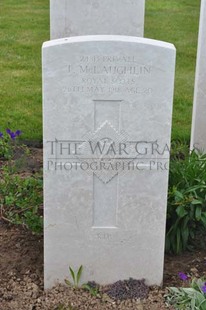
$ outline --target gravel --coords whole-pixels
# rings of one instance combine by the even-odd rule
[[[145,284],[145,280],[137,280],[130,278],[129,280],[119,281],[115,282],[114,284],[110,285],[109,289],[106,292],[110,297],[116,299],[114,300],[140,299],[144,299],[148,297],[149,287]]]

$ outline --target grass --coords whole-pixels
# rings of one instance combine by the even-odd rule
[[[177,51],[176,76],[175,83],[175,92],[173,118],[173,128],[172,135],[173,139],[189,142],[191,125],[195,73],[197,44],[200,6],[200,0],[147,0],[146,12],[145,37],[148,37],[173,43],[176,47]]]
[[[36,140],[38,141],[42,140],[42,108],[41,85],[41,46],[43,42],[49,39],[49,0],[5,0],[0,2],[0,70],[1,74],[0,79],[0,130],[8,125],[13,129],[21,129],[24,133],[24,139]],[[183,141],[189,141],[191,121],[194,81],[199,13],[200,0],[146,0],[145,37],[161,40],[173,43],[177,49],[177,62],[175,92],[173,123],[173,139],[179,139]]]
[[[41,48],[42,42],[49,39],[49,0],[7,0],[5,1],[0,1],[0,40],[1,44],[0,53],[0,70],[1,74],[0,81],[0,121],[1,129],[9,126],[13,129],[19,129],[23,130],[25,139],[38,140],[42,140],[42,108],[41,85]]]

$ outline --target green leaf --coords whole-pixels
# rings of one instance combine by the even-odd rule
[[[82,264],[79,268],[77,275],[77,285],[78,285],[82,274],[83,268]]]
[[[69,286],[71,286],[71,282],[69,280],[65,279],[65,283]]]
[[[169,287],[169,289],[170,291],[175,293],[179,293],[180,291],[178,288],[174,287]]]
[[[181,205],[177,207],[176,211],[177,215],[181,218],[185,216],[186,214],[187,216],[187,211],[185,210],[185,206],[183,205]]]
[[[72,268],[69,266],[69,270],[73,280],[74,284],[76,284],[76,279],[75,274]]]
[[[90,291],[91,289],[91,288],[88,284],[84,284],[83,283],[82,288],[87,290]]]
[[[195,304],[196,306],[196,301],[194,296],[191,300],[191,310],[195,310],[196,309]]]
[[[205,310],[206,308],[206,299],[205,299],[199,304],[200,310]]]
[[[187,248],[187,244],[189,236],[189,229],[186,225],[186,227],[183,227],[181,231],[183,244],[183,249],[185,250]]]
[[[202,206],[202,201],[200,200],[195,199],[190,203],[194,205],[201,204]]]
[[[196,207],[195,216],[195,218],[199,221],[201,219],[201,215],[202,211],[201,207],[197,206],[199,207]]]
[[[206,300],[202,293],[198,292],[197,291],[196,297],[196,301],[197,301],[196,305],[199,306],[200,304],[204,304],[202,303],[206,301]]]
[[[180,201],[184,199],[184,197],[182,193],[180,191],[176,190],[175,193],[175,199],[178,201]]]
[[[205,228],[206,226],[206,217],[205,212],[201,214],[201,221]]]
[[[177,244],[176,247],[177,253],[181,252],[181,236],[180,238],[181,234],[180,236],[180,230],[181,229],[177,228],[176,235]]]

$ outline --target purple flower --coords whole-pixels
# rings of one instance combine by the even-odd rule
[[[20,136],[22,133],[23,132],[19,130],[18,129],[15,133],[16,136]]]
[[[0,132],[0,138],[3,138],[3,134],[4,133]]]
[[[181,280],[185,281],[188,280],[188,276],[184,273],[183,272],[179,272],[178,274]]]
[[[201,288],[203,293],[206,293],[206,281],[203,286]]]
[[[20,130],[16,130],[16,132],[12,132],[10,129],[6,129],[7,134],[9,135],[12,140],[15,140],[16,137],[20,136],[22,132]]]
[[[16,136],[17,135],[13,132],[11,132],[10,135],[11,139],[14,140],[15,140]]]

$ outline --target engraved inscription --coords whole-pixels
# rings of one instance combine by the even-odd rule
[[[98,74],[96,75],[102,74],[117,75],[115,74],[122,75],[143,75],[150,74],[151,72],[151,67],[147,66],[143,66],[139,65],[133,66],[119,65],[121,66],[113,65],[115,66],[110,65],[104,66],[98,65],[100,66],[94,65],[79,65],[77,68],[77,72],[78,70],[81,75],[81,73],[86,74]],[[68,70],[69,74],[72,70],[72,66],[70,65],[69,65]]]
[[[63,93],[67,94],[68,93],[88,93],[92,94],[117,93],[121,93],[123,90],[121,87],[103,87],[99,86],[93,87],[86,86],[88,87],[80,86],[74,86],[70,87],[64,87],[63,89]],[[152,88],[130,87],[125,87],[127,88],[124,88],[124,92],[132,94],[138,94],[147,95],[152,94]]]
[[[102,233],[97,233],[96,236],[99,240],[111,240],[112,239],[112,235],[108,233],[106,233],[100,232]]]
[[[68,77],[71,78],[71,82],[67,83],[67,85],[63,85],[63,91],[64,95],[72,93],[99,94],[115,94],[122,93],[135,94],[143,96],[151,95],[153,91],[149,84],[149,80],[153,74],[153,68],[151,64],[140,64],[135,56],[93,55],[82,55],[77,60],[77,65],[72,64],[68,64],[66,69]],[[144,85],[148,81],[148,87]]]

